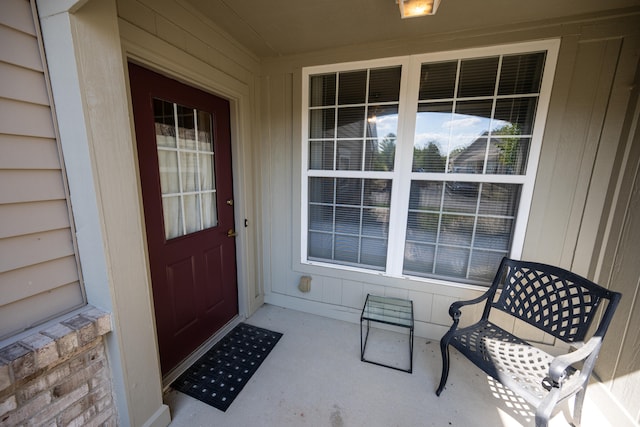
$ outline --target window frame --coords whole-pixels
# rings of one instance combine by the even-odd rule
[[[300,257],[301,264],[380,275],[390,277],[457,285],[470,283],[463,281],[459,282],[445,277],[436,278],[403,274],[403,268],[411,183],[415,180],[445,181],[449,173],[413,172],[412,167],[414,142],[419,92],[419,81],[422,64],[428,63],[530,53],[546,51],[546,56],[534,120],[526,170],[523,175],[455,174],[456,180],[468,180],[479,182],[517,184],[522,185],[509,254],[513,258],[520,258],[524,247],[526,229],[531,210],[533,194],[560,44],[559,38],[536,41],[403,56],[306,67],[302,68],[301,140],[300,239],[301,246]],[[313,75],[387,67],[401,66],[401,74],[395,159],[393,172],[329,170],[309,169],[309,101],[310,79]],[[392,185],[386,267],[381,271],[363,267],[308,259],[308,226],[309,202],[308,185],[310,177],[330,177],[391,179]]]

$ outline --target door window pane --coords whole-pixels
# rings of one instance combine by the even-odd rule
[[[209,113],[160,99],[153,99],[155,122],[156,138],[165,230],[165,238],[169,239],[217,226],[217,217],[213,142],[212,118]]]

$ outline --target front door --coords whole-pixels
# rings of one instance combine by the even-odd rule
[[[162,373],[166,373],[176,366],[238,313],[230,136],[229,102],[225,100],[130,63],[129,70],[150,266]]]

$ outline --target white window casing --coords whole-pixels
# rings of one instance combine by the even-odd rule
[[[523,248],[553,80],[560,42],[556,39],[532,42],[346,63],[307,67],[302,69],[301,156],[301,263],[306,264],[422,280],[426,277],[447,283],[458,283],[458,278],[439,274],[416,275],[409,271],[403,272],[412,182],[441,186],[444,201],[448,185],[460,182],[476,183],[482,194],[482,186],[518,184],[520,190],[508,247],[503,255],[519,259]],[[457,102],[460,66],[466,59],[469,64],[477,59],[498,58],[498,71],[505,57],[538,53],[545,52],[538,94],[526,95],[534,99],[532,130],[524,139],[519,133],[517,142],[530,140],[521,173],[492,173],[487,171],[489,151],[493,144],[491,131],[483,136],[486,141],[486,153],[482,172],[462,170],[461,172],[450,170],[453,156],[450,145],[443,171],[414,171],[414,141],[418,112],[420,84],[422,66],[457,61],[458,67],[454,99],[445,99],[454,106],[453,117],[457,114],[456,103],[492,102],[491,121],[497,104],[500,100],[524,97],[519,93],[498,96],[500,70],[496,74],[495,91],[492,95],[478,98],[469,97]],[[335,133],[324,142],[334,141],[333,167],[310,167],[310,141],[316,142],[310,135],[310,112],[314,107],[310,106],[311,77],[335,74],[337,79],[347,72],[383,69],[400,66],[401,72],[397,108],[397,128],[395,144],[395,160],[393,170],[389,171],[359,169],[338,165],[338,144],[351,142],[338,135],[338,110],[347,108],[338,101],[339,90],[336,82],[335,106],[327,108],[335,110]],[[389,180],[391,189],[387,226],[384,237],[388,238],[384,265],[372,268],[358,256],[356,261],[348,262],[309,256],[309,224],[310,206],[309,183],[320,178],[334,179],[334,199],[326,208],[333,208],[333,230],[326,235],[335,240],[340,238],[335,219],[337,211],[344,208],[337,200],[335,194],[339,179],[359,185],[357,181],[343,180],[349,178],[362,180],[362,186],[366,185],[365,180]],[[352,241],[359,241],[357,251],[363,251],[364,242],[367,238],[362,231],[364,222],[361,212],[360,232],[354,232]],[[362,212],[372,208],[363,201],[357,207]],[[460,282],[482,284],[483,280],[467,280],[461,276]],[[363,140],[366,152],[368,133],[353,138]],[[372,105],[368,98],[361,107],[366,112]],[[444,216],[445,206],[440,204],[440,222]],[[498,135],[494,139],[505,141],[512,139]],[[473,216],[476,225],[480,216],[477,210]],[[439,241],[433,245],[436,249],[445,246]],[[368,95],[370,71],[368,71],[366,91]],[[429,101],[434,104],[443,103],[436,99]],[[475,224],[471,239],[476,238]]]

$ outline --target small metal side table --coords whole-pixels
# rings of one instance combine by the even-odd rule
[[[379,296],[368,294],[363,308],[360,321],[361,355],[361,361],[370,363],[406,372],[412,373],[413,357],[414,324],[413,307],[413,302],[405,299]],[[365,354],[371,321],[405,328],[409,329],[409,343],[410,365],[408,369],[404,369],[374,361],[365,359]],[[363,338],[363,327],[366,320],[366,334]]]

